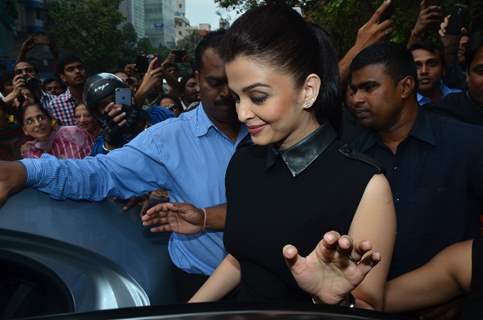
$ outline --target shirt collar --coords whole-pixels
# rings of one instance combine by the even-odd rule
[[[67,87],[67,90],[63,93],[60,95],[59,94],[59,98],[63,100],[64,101],[68,101],[74,99],[70,92],[70,91]]]
[[[207,134],[208,130],[212,127],[214,127],[214,125],[209,118],[204,110],[202,103],[200,103],[198,107],[194,110],[196,119],[195,124],[195,134],[199,137],[200,137]]]
[[[436,145],[436,141],[434,132],[428,112],[419,108],[416,120],[411,130],[409,135],[417,139],[430,144],[434,146]]]
[[[207,115],[201,102],[200,102],[198,107],[194,110],[196,119],[195,121],[194,130],[197,137],[200,137],[206,135],[211,127],[212,127],[219,133],[224,136],[224,135],[212,122]],[[245,139],[248,135],[248,131],[245,125],[241,124],[238,136],[235,142],[237,145]]]
[[[337,136],[336,132],[328,122],[324,122],[318,129],[293,146],[285,150],[278,150],[274,145],[270,145],[267,151],[266,168],[268,169],[274,165],[279,155],[283,161],[287,166],[293,177],[295,177],[301,173],[325,151],[336,138]]]
[[[439,90],[441,93],[443,98],[444,97],[451,93],[459,92],[462,90],[454,88],[449,88],[449,87],[445,85],[443,81],[440,81]],[[418,92],[417,95],[417,101],[420,106],[427,104],[432,102],[430,98],[422,95]]]
[[[436,140],[433,128],[431,124],[431,121],[427,111],[421,108],[419,108],[413,127],[410,132],[409,136],[432,145],[435,146],[436,144]],[[384,144],[379,134],[375,131],[371,130],[371,131],[365,133],[365,137],[361,146],[360,151],[363,153],[367,152],[368,150],[376,144],[383,146]]]

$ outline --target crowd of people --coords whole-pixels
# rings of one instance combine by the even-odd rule
[[[57,77],[40,80],[35,66],[24,59],[17,61],[12,79],[3,82],[0,115],[3,161],[0,165],[0,201],[25,187],[35,188],[57,198],[100,200],[113,197],[143,204],[141,222],[153,232],[171,232],[169,249],[179,302],[248,301],[272,301],[333,304],[394,312],[407,312],[435,306],[460,296],[467,296],[461,316],[469,320],[483,317],[483,248],[481,244],[480,217],[483,210],[483,34],[478,19],[470,15],[471,25],[455,27],[455,19],[443,14],[441,6],[424,0],[407,45],[388,41],[394,22],[385,14],[393,4],[386,0],[359,30],[354,46],[339,60],[326,30],[305,20],[295,11],[283,5],[263,5],[247,11],[226,31],[212,31],[196,46],[191,73],[180,76],[175,50],[162,63],[155,57],[149,61],[143,74],[141,64],[133,64],[114,74],[100,73],[88,77],[82,59],[69,53],[58,58]]]

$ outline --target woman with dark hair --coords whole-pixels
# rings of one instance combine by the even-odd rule
[[[350,303],[352,296],[359,307],[382,309],[384,288],[395,236],[395,214],[389,184],[377,166],[369,159],[354,153],[338,140],[340,98],[336,56],[327,35],[320,29],[309,26],[296,11],[284,6],[262,6],[248,11],[238,19],[228,31],[224,40],[223,53],[229,85],[235,98],[238,117],[248,128],[253,144],[239,148],[231,160],[226,175],[227,212],[224,237],[224,242],[228,255],[199,291],[192,297],[191,302],[205,302],[218,300],[237,287],[236,297],[238,301],[319,302],[331,304]],[[323,236],[328,230],[336,230],[351,237],[355,244],[367,239],[377,252],[367,252],[358,245],[343,245],[335,240],[339,235]],[[307,271],[312,270],[315,263],[320,263],[320,277],[309,277]],[[322,238],[323,249],[312,252]],[[378,262],[377,266],[363,279],[368,270]]]
[[[48,153],[60,158],[65,159],[70,158],[81,159],[90,154],[92,145],[89,142],[89,137],[85,131],[75,126],[66,126],[57,128],[49,115],[40,104],[35,103],[20,107],[18,114],[18,121],[22,128],[25,135],[31,139],[21,146],[21,154],[23,158],[39,158],[44,153]]]
[[[85,131],[88,135],[88,141],[89,145],[93,146],[95,141],[100,134],[102,130],[96,119],[92,116],[84,103],[76,105],[74,109],[74,115],[76,126]]]

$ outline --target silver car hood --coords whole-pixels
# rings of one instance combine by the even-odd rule
[[[40,236],[14,231],[0,229],[0,249],[16,253],[34,260],[51,270],[62,280],[71,293],[74,303],[74,308],[77,312],[149,305],[149,298],[136,280],[107,258],[93,252],[59,241]]]

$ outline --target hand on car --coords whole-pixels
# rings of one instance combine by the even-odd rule
[[[149,230],[152,232],[174,232],[184,234],[195,234],[201,232],[204,220],[204,214],[202,210],[193,206],[193,205],[185,203],[172,203],[166,202],[154,206],[146,211],[146,213],[142,216],[143,226],[154,226]]]
[[[299,255],[297,248],[292,245],[286,245],[283,249],[283,255],[290,270],[300,288],[322,302],[329,304],[336,304],[343,300],[345,296],[358,286],[364,279],[367,274],[381,259],[380,254],[376,252],[371,252],[372,248],[372,244],[366,240],[354,245],[352,239],[346,235],[340,236],[340,234],[334,231],[330,231],[325,234],[322,240],[318,243],[316,247],[306,258]]]

